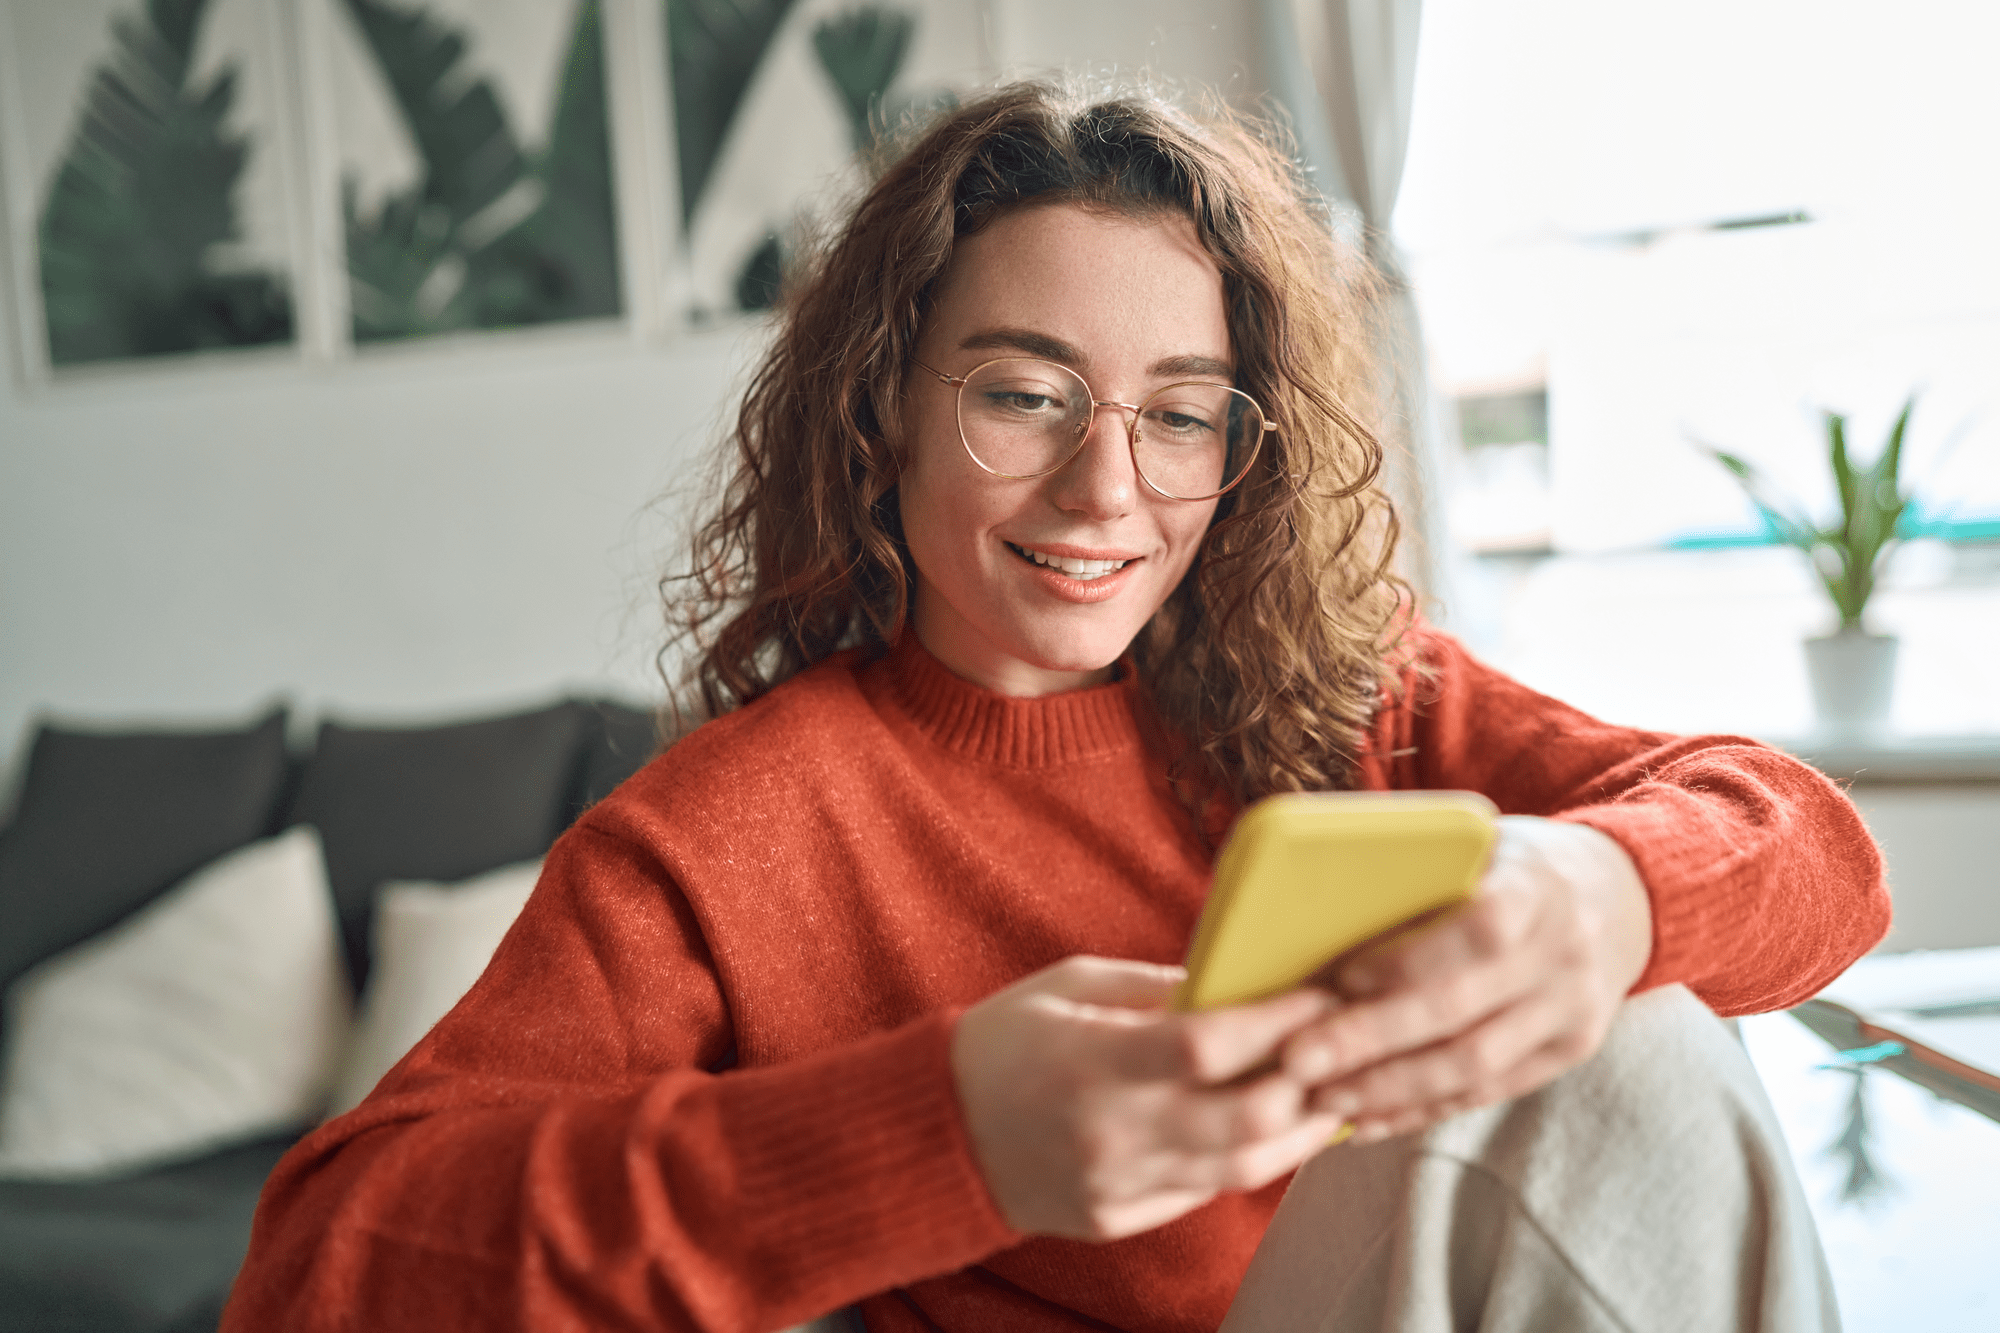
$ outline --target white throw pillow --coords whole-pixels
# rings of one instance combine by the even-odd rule
[[[220,857],[111,929],[34,967],[7,994],[4,1081],[0,1081],[0,1176],[74,1177],[130,1170],[312,1122],[324,1105],[351,1022],[350,989],[317,832],[303,826]]]
[[[371,969],[354,1035],[338,1080],[330,1114],[339,1114],[362,1102],[380,1079],[471,989],[527,901],[539,877],[541,862],[536,860],[505,867],[457,884],[389,881],[378,890],[373,918]]]

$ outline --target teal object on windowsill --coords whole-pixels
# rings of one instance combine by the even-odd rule
[[[1900,540],[1927,538],[1958,544],[2000,541],[2000,517],[1960,519],[1943,516],[1925,516],[1915,512],[1906,512],[1896,530]],[[1788,544],[1775,526],[1767,521],[1760,529],[1722,530],[1692,530],[1672,536],[1662,544],[1666,550],[1736,549]]]
[[[1907,1053],[1908,1048],[1899,1041],[1883,1041],[1871,1045],[1833,1052],[1830,1060],[1814,1067],[1823,1070],[1847,1070],[1877,1063]]]

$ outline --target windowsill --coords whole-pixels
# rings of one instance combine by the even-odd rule
[[[1814,765],[1837,782],[1869,786],[2000,784],[2000,734],[1955,736],[1831,735],[1825,733],[1795,738],[1765,737],[1772,744]]]
[[[1817,727],[1800,641],[1831,629],[1826,600],[1797,552],[1774,547],[1736,550],[1662,551],[1463,561],[1444,620],[1476,653],[1524,683],[1607,721],[1667,732],[1736,734],[1764,738],[1809,759],[1839,780],[1869,783],[2000,782],[2000,573],[1971,559],[1953,568],[1899,554],[1868,613],[1872,627],[1900,639],[1891,715],[1879,731],[1849,738]]]

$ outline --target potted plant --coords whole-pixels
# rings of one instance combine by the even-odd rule
[[[1888,716],[1897,644],[1895,637],[1870,632],[1865,621],[1866,608],[1897,539],[1898,526],[1912,499],[1901,487],[1899,472],[1907,425],[1914,407],[1914,396],[1904,404],[1873,464],[1858,468],[1848,454],[1846,417],[1829,411],[1824,416],[1830,461],[1840,507],[1836,521],[1821,527],[1746,460],[1717,448],[1706,450],[1735,477],[1777,536],[1805,553],[1839,616],[1835,632],[1807,639],[1803,646],[1820,724],[1836,731],[1855,731],[1879,724]]]

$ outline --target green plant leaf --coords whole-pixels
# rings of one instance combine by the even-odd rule
[[[1830,466],[1841,504],[1837,522],[1822,530],[1799,512],[1748,461],[1697,440],[1693,442],[1732,474],[1781,539],[1806,552],[1844,627],[1859,628],[1887,557],[1893,549],[1912,498],[1901,490],[1898,479],[1903,446],[1916,399],[1914,393],[1906,402],[1880,454],[1867,469],[1854,468],[1846,439],[1846,417],[1830,412],[1824,414]]]
[[[883,98],[899,71],[915,28],[915,19],[906,12],[870,6],[854,9],[819,22],[813,33],[814,46],[822,66],[834,86],[849,117],[853,145],[857,153],[868,151],[878,136],[870,118],[880,109]]]
[[[467,239],[491,240],[478,225],[486,211],[504,202],[523,184],[528,166],[487,82],[467,77],[462,65],[469,44],[462,33],[433,21],[423,9],[404,9],[376,0],[345,0],[345,7],[389,86],[424,163],[419,185],[386,199],[373,217],[360,217],[352,188],[343,192],[354,334],[358,342],[403,337],[475,326],[475,304],[467,295],[465,254]]]
[[[1791,511],[1789,506],[1754,465],[1734,454],[1697,442],[1697,446],[1712,457],[1734,476],[1748,497],[1782,540],[1810,554],[1821,541],[1821,535],[1808,519]]]
[[[669,64],[673,91],[683,224],[690,224],[751,80],[795,0],[665,0]]]
[[[1867,481],[1876,498],[1876,504],[1885,514],[1886,538],[1893,541],[1899,523],[1910,502],[1910,498],[1900,487],[1900,467],[1909,420],[1913,412],[1916,399],[1914,393],[1906,402],[1891,429],[1887,443],[1868,473]]]
[[[517,226],[467,256],[475,319],[484,327],[617,315],[621,305],[600,0],[581,0],[573,22],[547,148],[534,161],[531,172],[541,188],[539,206]]]
[[[1915,401],[1914,394],[1906,402],[1879,454],[1867,469],[1855,475],[1851,502],[1845,514],[1843,554],[1846,561],[1849,599],[1854,609],[1855,624],[1871,596],[1880,572],[1897,543],[1899,526],[1910,500],[1899,488],[1898,481],[1902,451]]]
[[[387,199],[373,217],[360,216],[351,182],[343,198],[355,335],[365,341],[473,327],[493,328],[616,314],[621,308],[600,0],[580,0],[571,26],[547,148],[531,163],[524,157],[489,83],[466,75],[467,38],[418,10],[403,10],[377,0],[346,0],[425,159],[420,185]]]
[[[1856,508],[1856,477],[1850,464],[1845,435],[1845,416],[1829,412],[1824,414],[1829,443],[1830,458],[1843,525],[1851,525]]]
[[[781,292],[785,257],[781,238],[775,232],[767,234],[759,245],[746,259],[736,280],[735,293],[738,307],[746,311],[768,310],[775,307]]]
[[[462,33],[433,21],[423,9],[399,9],[379,0],[346,0],[346,5],[387,82],[424,161],[424,198],[446,209],[457,228],[506,195],[526,173],[528,167],[490,86],[484,79],[468,79],[460,66],[469,46]]]
[[[1844,627],[1858,628],[1861,624],[1867,603],[1872,595],[1874,580],[1873,567],[1857,560],[1848,548],[1835,546],[1829,547],[1838,561],[1839,577],[1827,585]]]
[[[361,217],[357,205],[358,184],[351,176],[343,182],[342,196],[353,332],[359,342],[438,332],[465,326],[460,312],[450,306],[463,284],[462,262],[453,276],[452,223],[447,209],[425,201],[421,184],[386,198],[372,217]]]
[[[39,259],[51,359],[55,365],[289,340],[293,326],[290,302],[281,278],[266,271],[218,273],[212,265],[216,247],[239,238],[234,193],[249,156],[250,142],[223,130],[235,95],[235,70],[227,67],[202,87],[188,83],[193,51],[207,0],[151,0],[142,16],[112,20],[113,54],[93,75],[70,146],[53,179],[38,225]]]
[[[1882,542],[1881,519],[1877,497],[1867,475],[1857,473],[1851,464],[1845,434],[1846,417],[1833,413],[1825,414],[1832,464],[1840,506],[1840,520],[1832,546],[1839,559],[1841,574],[1839,589],[1835,599],[1845,625],[1856,624],[1872,592],[1874,563]]]
[[[1878,483],[1886,483],[1893,491],[1898,485],[1901,458],[1909,420],[1914,410],[1916,395],[1911,394],[1892,427],[1887,444],[1872,470],[1874,478]]]

